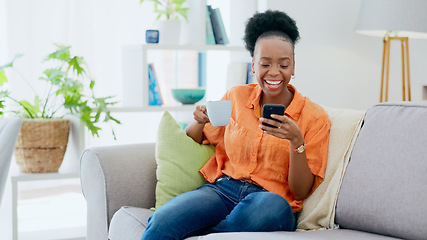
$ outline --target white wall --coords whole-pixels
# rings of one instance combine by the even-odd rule
[[[154,15],[152,11],[152,3],[147,1],[141,6],[137,0],[126,0],[120,1],[108,0],[104,1],[98,0],[7,0],[7,15],[8,25],[7,38],[8,42],[7,55],[9,59],[18,53],[25,54],[23,58],[16,62],[17,66],[29,80],[39,83],[36,79],[41,75],[42,67],[41,61],[46,55],[54,50],[53,42],[72,46],[72,53],[84,56],[90,66],[90,72],[97,82],[96,90],[101,95],[120,95],[122,87],[121,82],[122,73],[121,56],[121,49],[124,44],[138,44],[144,42],[145,32],[154,22]],[[20,86],[20,78],[14,78],[16,83],[11,87],[25,93],[25,89]]]
[[[325,105],[336,107],[346,107],[358,109],[365,109],[379,102],[382,58],[382,39],[364,36],[357,34],[353,30],[357,19],[360,1],[356,0],[324,0],[320,1],[310,0],[293,1],[289,0],[268,0],[268,8],[281,10],[287,12],[296,22],[301,34],[301,40],[296,46],[296,78],[293,82],[301,92],[315,101]],[[425,68],[427,61],[427,40],[410,40],[410,52],[412,101],[421,101],[422,85],[427,79],[427,68]],[[401,101],[401,77],[400,44],[393,44],[391,52],[390,90],[389,101]]]
[[[0,32],[3,33],[7,31],[7,24],[6,19],[7,21],[6,8],[6,0],[0,0]],[[1,63],[5,63],[8,60],[6,55],[7,49],[7,38],[5,37],[0,37],[0,65],[4,65]],[[4,34],[0,35],[3,36],[3,35]]]

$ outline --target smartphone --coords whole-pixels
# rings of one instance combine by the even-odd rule
[[[280,121],[271,117],[271,114],[282,115],[284,115],[285,110],[285,106],[280,104],[265,104],[263,107],[263,111],[262,109],[263,115],[262,113],[263,118],[266,118],[274,120],[280,122]],[[278,127],[262,122],[263,125],[275,128],[277,128]]]

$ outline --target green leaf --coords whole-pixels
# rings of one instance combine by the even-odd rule
[[[83,101],[83,99],[84,95],[82,94],[83,88],[83,86],[79,81],[67,78],[65,83],[63,83],[59,89],[56,92],[57,95],[62,95],[64,99],[64,107],[71,110],[73,114],[80,111],[77,109],[87,106],[87,101]]]
[[[5,71],[3,70],[1,71],[0,72],[0,86],[3,86],[4,83],[8,82],[8,80],[5,74]]]
[[[5,104],[5,100],[0,100],[0,116],[3,116],[4,115],[4,111],[3,110],[5,107],[4,102]]]
[[[168,12],[165,10],[158,9],[154,11],[160,14],[159,15],[163,14],[167,14]]]
[[[76,56],[72,58],[68,63],[73,69],[73,71],[75,71],[78,76],[82,74],[82,73],[86,73],[84,69],[81,65],[84,65],[85,63],[83,57],[80,57]]]
[[[90,89],[93,89],[95,84],[95,81],[93,80],[91,80],[90,85]]]
[[[60,85],[63,80],[63,78],[65,74],[60,68],[49,68],[51,69],[47,69],[43,72],[46,76],[46,78],[40,78],[43,80],[49,81],[51,84],[56,85]]]
[[[67,62],[70,61],[71,57],[70,56],[70,50],[71,46],[65,46],[57,44],[56,45],[58,49],[58,50],[48,55],[45,59],[45,61],[53,59],[57,59],[58,60]]]
[[[172,0],[172,3],[179,5],[181,5],[187,0]]]
[[[35,104],[33,105],[29,103],[29,102],[25,100],[17,102],[24,108],[24,109],[27,114],[27,117],[32,118],[38,117],[37,116],[37,114],[40,113],[39,106],[40,108],[40,99],[36,96],[35,100]]]
[[[9,96],[9,92],[6,90],[2,90],[4,91],[0,91],[0,98],[5,98]]]
[[[108,113],[107,116],[108,116],[108,120],[111,120],[117,123],[118,124],[122,124],[120,123],[122,122],[117,119],[113,117],[112,117],[110,113]],[[108,122],[106,120],[103,121]]]
[[[94,125],[95,122],[92,119],[94,118],[90,115],[92,114],[92,109],[89,107],[85,107],[82,111],[81,118],[80,116],[81,122],[83,122],[90,132],[91,132],[92,136],[96,136],[99,137],[98,131],[102,129]]]

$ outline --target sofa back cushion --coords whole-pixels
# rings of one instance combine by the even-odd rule
[[[344,171],[349,161],[350,154],[364,117],[365,111],[361,111],[348,109],[340,109],[328,107],[323,107],[329,116],[331,123],[329,139],[329,144],[327,164],[324,180],[318,187],[303,203],[303,209],[299,213],[297,225],[297,230],[310,230],[324,228],[334,228],[335,207],[341,182],[344,175]]]
[[[344,177],[337,201],[336,212],[336,222],[341,227],[393,236],[408,239],[424,239],[427,235],[427,226],[426,222],[427,212],[427,190],[427,103],[386,103],[376,105],[367,111],[362,128],[354,146]]]

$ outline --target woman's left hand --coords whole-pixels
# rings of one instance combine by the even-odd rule
[[[302,135],[302,134],[297,124],[294,122],[289,118],[287,116],[281,115],[272,114],[271,117],[280,121],[280,122],[275,121],[275,120],[264,118],[260,118],[261,122],[263,122],[277,127],[277,128],[266,126],[262,124],[258,126],[266,133],[276,137],[284,139],[288,139],[291,143],[299,144],[299,143],[304,141]]]
[[[308,165],[306,153],[305,151],[300,154],[289,151],[290,156],[289,161],[289,165],[288,182],[291,192],[297,200],[302,200],[307,197],[313,185],[315,178]],[[295,149],[304,144],[304,139],[300,129],[296,123],[286,116],[272,114],[271,117],[282,122],[280,122],[270,119],[260,118],[261,122],[267,123],[278,128],[265,126],[261,124],[259,127],[267,134],[280,138],[289,140],[289,148]]]

